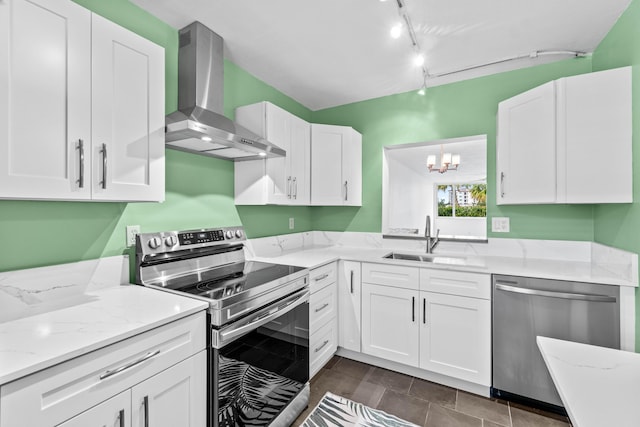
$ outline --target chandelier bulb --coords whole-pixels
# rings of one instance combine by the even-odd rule
[[[397,39],[401,36],[403,28],[402,24],[400,23],[398,23],[392,27],[390,31],[390,35],[393,39]]]

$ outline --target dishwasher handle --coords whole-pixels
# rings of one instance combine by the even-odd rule
[[[509,284],[499,282],[495,282],[495,289],[507,292],[538,296],[575,300],[598,302],[615,302],[617,301],[616,297],[606,295],[588,294],[583,294],[568,292],[559,292],[525,288],[510,285],[514,282],[508,282]]]

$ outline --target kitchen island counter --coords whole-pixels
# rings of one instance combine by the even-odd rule
[[[640,408],[637,403],[637,398],[640,394],[640,354],[631,352],[537,336],[538,346],[560,396],[572,422],[575,427],[597,427],[608,426],[625,427],[638,426],[640,422]]]

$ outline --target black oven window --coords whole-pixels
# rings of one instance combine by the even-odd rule
[[[308,317],[308,304],[302,304],[294,310],[244,336],[220,349],[218,356],[218,409],[218,425],[223,426],[268,425],[298,394],[309,380]]]

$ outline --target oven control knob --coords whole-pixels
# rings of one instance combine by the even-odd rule
[[[168,247],[172,247],[176,245],[177,244],[177,240],[176,236],[172,235],[171,235],[165,238],[165,245]]]
[[[233,239],[234,236],[234,232],[231,230],[227,230],[226,233],[226,238],[229,239]]]
[[[162,240],[158,237],[153,237],[153,238],[149,240],[148,244],[150,248],[155,249],[159,247],[162,243]]]
[[[242,238],[243,236],[243,231],[239,229],[235,231],[235,236],[238,238]]]

